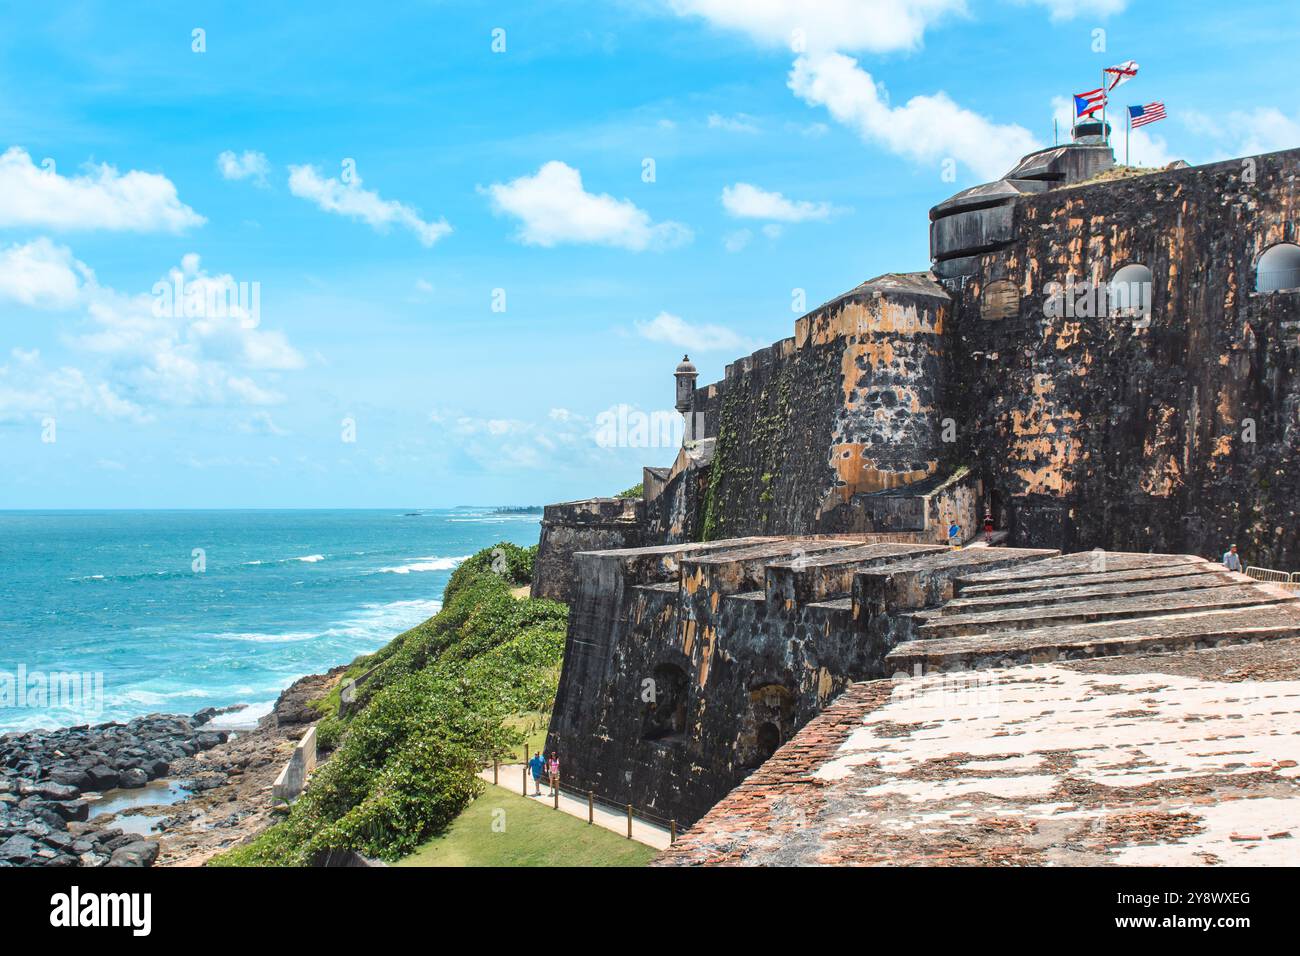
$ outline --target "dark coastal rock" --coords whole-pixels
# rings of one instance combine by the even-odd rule
[[[42,845],[27,836],[21,835],[15,835],[0,843],[0,860],[15,863],[25,863],[35,858]]]
[[[150,867],[157,858],[160,849],[157,841],[135,841],[115,850],[106,866],[111,867]]]
[[[124,770],[120,775],[119,786],[126,789],[135,789],[143,787],[149,782],[149,777],[145,770],[136,767]]]
[[[89,817],[90,802],[82,799],[78,799],[58,803],[53,805],[54,811],[65,821],[85,822]]]
[[[157,846],[115,829],[96,836],[81,835],[80,825],[90,821],[90,797],[118,788],[137,789],[168,774],[174,761],[187,760],[228,740],[227,731],[198,728],[217,714],[240,708],[211,709],[192,718],[183,715],[151,714],[125,721],[0,735],[0,845],[6,847],[0,866],[105,865],[115,852],[138,842],[142,846],[122,855],[122,866],[148,866],[157,855]],[[225,782],[225,773],[196,765],[180,772],[195,774],[194,789],[207,789]]]
[[[24,783],[20,785],[19,792],[24,795],[37,795],[48,800],[58,801],[75,799],[80,793],[77,787],[50,781],[45,782]]]
[[[118,771],[104,764],[99,764],[88,769],[87,774],[91,782],[92,788],[97,791],[101,791],[117,787],[120,779]]]

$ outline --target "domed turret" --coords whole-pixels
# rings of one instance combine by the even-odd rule
[[[690,360],[688,355],[684,355],[682,360],[676,368],[675,372],[676,382],[676,409],[684,415],[689,414],[693,407],[695,384],[698,374],[696,367]]]

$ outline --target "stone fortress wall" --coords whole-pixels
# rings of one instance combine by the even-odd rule
[[[723,381],[679,393],[679,408],[691,417],[687,440],[671,468],[646,468],[642,500],[577,502],[547,508],[535,591],[571,603],[569,642],[547,746],[563,751],[570,784],[686,823],[702,814],[853,681],[891,676],[902,644],[925,637],[926,617],[954,596],[955,581],[1068,551],[1097,548],[1213,556],[1234,540],[1253,564],[1300,568],[1297,456],[1300,452],[1300,257],[1296,231],[1300,150],[1134,176],[1112,169],[1110,149],[1084,138],[1031,155],[1001,181],[962,192],[931,210],[932,271],[873,279],[798,319],[793,336],[728,365]],[[987,508],[1009,548],[939,548],[952,520],[975,537]],[[1103,645],[1085,642],[1067,653],[1090,655]],[[677,381],[693,381],[693,366],[682,364]]]

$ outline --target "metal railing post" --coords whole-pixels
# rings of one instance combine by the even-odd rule
[[[626,808],[627,816],[627,838],[632,840],[633,824],[633,809],[631,804],[629,803]]]
[[[494,757],[493,764],[493,779],[494,785],[499,785],[499,760]]]
[[[558,776],[551,781],[554,799],[554,809],[559,810],[559,802],[560,790]]]
[[[670,820],[670,843],[675,843],[677,836],[677,824],[675,818]]]
[[[523,796],[527,797],[528,768],[526,764],[522,769],[522,792]]]
[[[594,824],[594,791],[588,790],[588,821],[589,825]]]

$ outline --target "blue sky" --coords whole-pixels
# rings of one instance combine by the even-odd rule
[[[607,0],[603,2],[318,4],[288,14],[267,3],[36,5],[5,3],[0,54],[0,507],[363,507],[545,502],[612,493],[639,481],[641,464],[669,464],[672,447],[606,447],[596,434],[602,412],[670,410],[673,367],[687,349],[709,382],[734,358],[791,333],[798,293],[811,307],[876,274],[927,267],[927,208],[957,190],[999,175],[1024,149],[1048,144],[1070,94],[1096,86],[1100,68],[1133,58],[1141,68],[1114,103],[1164,101],[1171,116],[1134,140],[1137,162],[1204,161],[1300,145],[1294,55],[1299,31],[1270,4],[1113,0],[822,0]],[[257,288],[257,313],[167,310],[155,284],[184,290]]]

